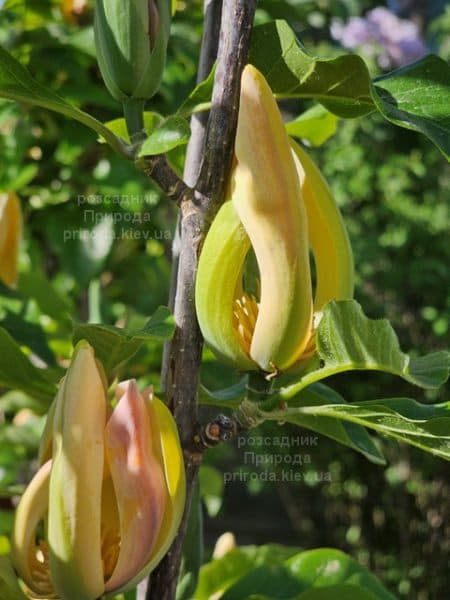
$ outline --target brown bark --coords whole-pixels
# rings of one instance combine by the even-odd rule
[[[221,1],[206,2],[205,25],[200,62],[200,70],[203,79],[208,72],[214,59],[219,17],[221,13],[221,24],[211,111],[205,128],[205,116],[195,117],[192,126],[192,133],[185,173],[185,181],[195,190],[192,194],[183,188],[184,198],[180,205],[179,239],[175,247],[176,291],[174,296],[173,309],[177,327],[174,337],[166,354],[165,385],[168,401],[177,422],[184,451],[187,482],[187,498],[185,512],[179,532],[169,552],[152,575],[146,596],[147,600],[174,600],[192,495],[196,480],[201,456],[196,450],[194,440],[198,427],[197,416],[197,395],[201,357],[202,341],[196,318],[194,298],[195,282],[198,255],[207,228],[223,200],[228,175],[232,159],[239,100],[241,74],[247,58],[256,0],[224,0],[220,11]]]

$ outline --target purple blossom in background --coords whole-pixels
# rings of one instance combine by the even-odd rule
[[[365,17],[351,17],[345,25],[339,22],[331,23],[331,34],[334,40],[338,40],[346,49],[361,48],[366,55],[375,56],[380,67],[385,69],[402,66],[418,59],[427,53],[427,48],[420,35],[417,25],[412,21],[405,19],[401,19],[384,7],[378,7],[368,12]]]

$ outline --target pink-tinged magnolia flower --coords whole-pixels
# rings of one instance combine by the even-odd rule
[[[64,600],[91,600],[119,593],[133,587],[155,567],[167,551],[177,531],[184,508],[185,480],[183,461],[176,425],[168,408],[148,390],[140,393],[133,379],[117,386],[117,403],[113,409],[108,403],[102,370],[97,364],[92,347],[83,340],[78,344],[68,371],[61,384],[49,415],[42,439],[40,455],[41,467],[27,488],[18,506],[12,539],[13,563],[29,597],[60,598]]]

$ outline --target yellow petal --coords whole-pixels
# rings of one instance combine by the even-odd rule
[[[351,299],[353,295],[354,277],[353,256],[346,228],[338,207],[325,180],[316,165],[303,148],[291,140],[291,144],[299,177],[308,217],[308,235],[315,262],[317,280],[314,301],[314,311],[320,311],[329,300]]]
[[[54,416],[58,399],[62,389],[62,381],[57,394],[50,407],[47,415],[43,432],[41,436],[39,448],[38,460],[40,466],[52,458],[53,436]]]
[[[236,328],[233,323],[233,307],[236,296],[236,290],[241,287],[242,271],[245,259],[250,247],[250,241],[231,202],[227,201],[221,207],[208,232],[200,256],[196,280],[195,298],[197,315],[202,335],[209,346],[221,360],[242,370],[251,370],[259,367],[245,352],[239,339]]]
[[[240,106],[235,146],[237,164],[232,174],[231,189],[232,202],[251,241],[259,267],[261,282],[261,295],[258,314],[251,344],[250,355],[262,369],[269,371],[287,368],[300,356],[309,339],[312,319],[312,297],[307,229],[307,218],[297,173],[289,142],[277,104],[265,79],[254,67],[248,65],[242,74]]]
[[[11,287],[16,287],[18,273],[17,269],[19,246],[22,230],[22,216],[19,198],[15,193],[2,193],[0,196],[0,280],[7,285]]]
[[[66,600],[94,600],[102,595],[104,586],[101,546],[101,501],[104,461],[104,431],[106,420],[106,396],[102,378],[95,360],[93,349],[85,342],[80,342],[77,346],[70,366],[62,385],[55,409],[53,433],[53,464],[51,472],[48,535],[52,580],[59,595]]]
[[[48,509],[51,462],[50,460],[41,467],[27,487],[17,507],[11,541],[12,545],[12,558],[13,564],[19,576],[28,587],[33,594],[49,597],[53,591],[49,580],[48,565],[38,561],[37,555],[39,549],[36,545],[36,534],[38,526],[45,517]]]

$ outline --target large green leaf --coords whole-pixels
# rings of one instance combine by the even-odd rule
[[[450,461],[450,404],[431,406],[422,405],[410,399],[404,398],[393,398],[362,402],[357,404],[325,404],[307,405],[308,395],[305,399],[301,406],[288,407],[283,410],[263,411],[256,405],[247,401],[242,404],[241,411],[258,423],[266,420],[283,421],[309,427],[308,418],[315,419],[316,423],[324,418],[338,419],[369,428],[381,434],[410,444],[430,453]]]
[[[254,569],[262,566],[271,565],[283,566],[284,561],[297,553],[296,547],[285,547],[273,544],[262,546],[252,546],[236,548],[228,552],[219,559],[215,559],[201,567],[200,571],[199,582],[194,595],[194,600],[208,600],[215,594],[217,594],[229,588]]]
[[[266,77],[274,93],[281,97],[294,97],[317,100],[336,115],[347,118],[362,116],[376,109],[388,120],[400,126],[419,131],[428,137],[449,160],[450,156],[450,66],[437,56],[430,55],[412,64],[379,78],[372,84],[367,68],[363,60],[355,55],[345,55],[330,59],[320,59],[307,53],[297,40],[295,34],[285,21],[273,21],[254,28],[250,60]]]
[[[365,428],[352,422],[346,422],[335,418],[299,413],[295,417],[295,424],[305,427],[328,437],[361,453],[371,461],[377,464],[385,464],[385,459]],[[289,401],[289,408],[299,408],[305,406],[321,406],[328,404],[346,405],[345,400],[336,392],[327,386],[319,383],[311,386],[301,392]]]
[[[221,598],[223,600],[253,600],[254,598],[272,600],[286,600],[295,599],[301,590],[298,582],[285,565],[271,564],[267,564],[252,570],[234,585],[227,590]]]
[[[22,351],[19,346],[6,330],[0,327],[0,386],[23,391],[34,399],[42,403],[43,407],[48,407],[55,394],[56,390],[55,386],[47,380],[42,369],[39,369],[32,364],[28,358]]]
[[[329,548],[320,548],[299,553],[286,561],[290,571],[301,583],[304,589],[326,588],[343,584],[352,585],[366,591],[378,600],[394,600],[394,598],[374,576],[351,557],[340,550]],[[331,595],[318,596],[305,594],[305,598],[315,598],[319,599],[332,598]],[[363,598],[364,596],[354,595],[353,598]],[[338,593],[334,598],[342,598]]]
[[[407,381],[420,387],[434,389],[439,387],[448,379],[450,370],[450,353],[445,351],[436,352],[422,357],[412,358],[401,351],[397,337],[389,322],[385,319],[375,320],[367,318],[364,314],[360,305],[355,300],[331,301],[326,306],[316,334],[318,358],[312,361],[309,371],[287,389],[291,389],[293,395],[312,383],[337,373],[353,370],[375,370],[388,372],[401,377]]]
[[[42,107],[62,114],[78,121],[90,128],[105,139],[110,146],[120,154],[128,158],[132,157],[130,151],[120,138],[113,134],[111,130],[86,112],[80,110],[66,101],[57,94],[34,79],[24,66],[20,63],[5,50],[0,47],[0,97]]]
[[[293,31],[284,20],[276,20],[254,28],[249,61],[263,73],[274,93],[281,98],[297,97],[317,100],[336,115],[347,118],[365,115],[375,109],[370,90],[370,77],[363,59],[356,55],[345,55],[330,59],[322,59],[309,55],[299,43]]]
[[[400,126],[415,130],[425,134],[450,160],[450,67],[448,63],[436,56],[430,55],[423,59],[375,80],[372,95],[378,109],[387,119]]]
[[[293,551],[287,556],[281,547],[262,546],[256,551],[249,548],[238,548],[202,567],[199,585],[194,596],[194,600],[205,600],[220,592],[225,592],[220,597],[224,600],[355,600],[394,600],[394,598],[371,573],[352,558],[339,550],[324,548],[300,552]]]
[[[356,598],[359,600],[377,600],[378,597],[373,594],[369,591],[358,586],[350,584],[340,584],[336,585],[318,588],[313,588],[306,591],[296,598],[295,600],[336,600],[337,598],[340,600],[355,600]]]
[[[96,356],[102,363],[107,373],[111,374],[121,365],[132,357],[139,349],[144,342],[152,340],[164,341],[172,337],[175,327],[174,321],[170,311],[167,307],[162,306],[157,309],[143,329],[132,331],[108,325],[96,324],[74,323],[73,341],[74,345],[81,339],[85,339],[94,347]]]

